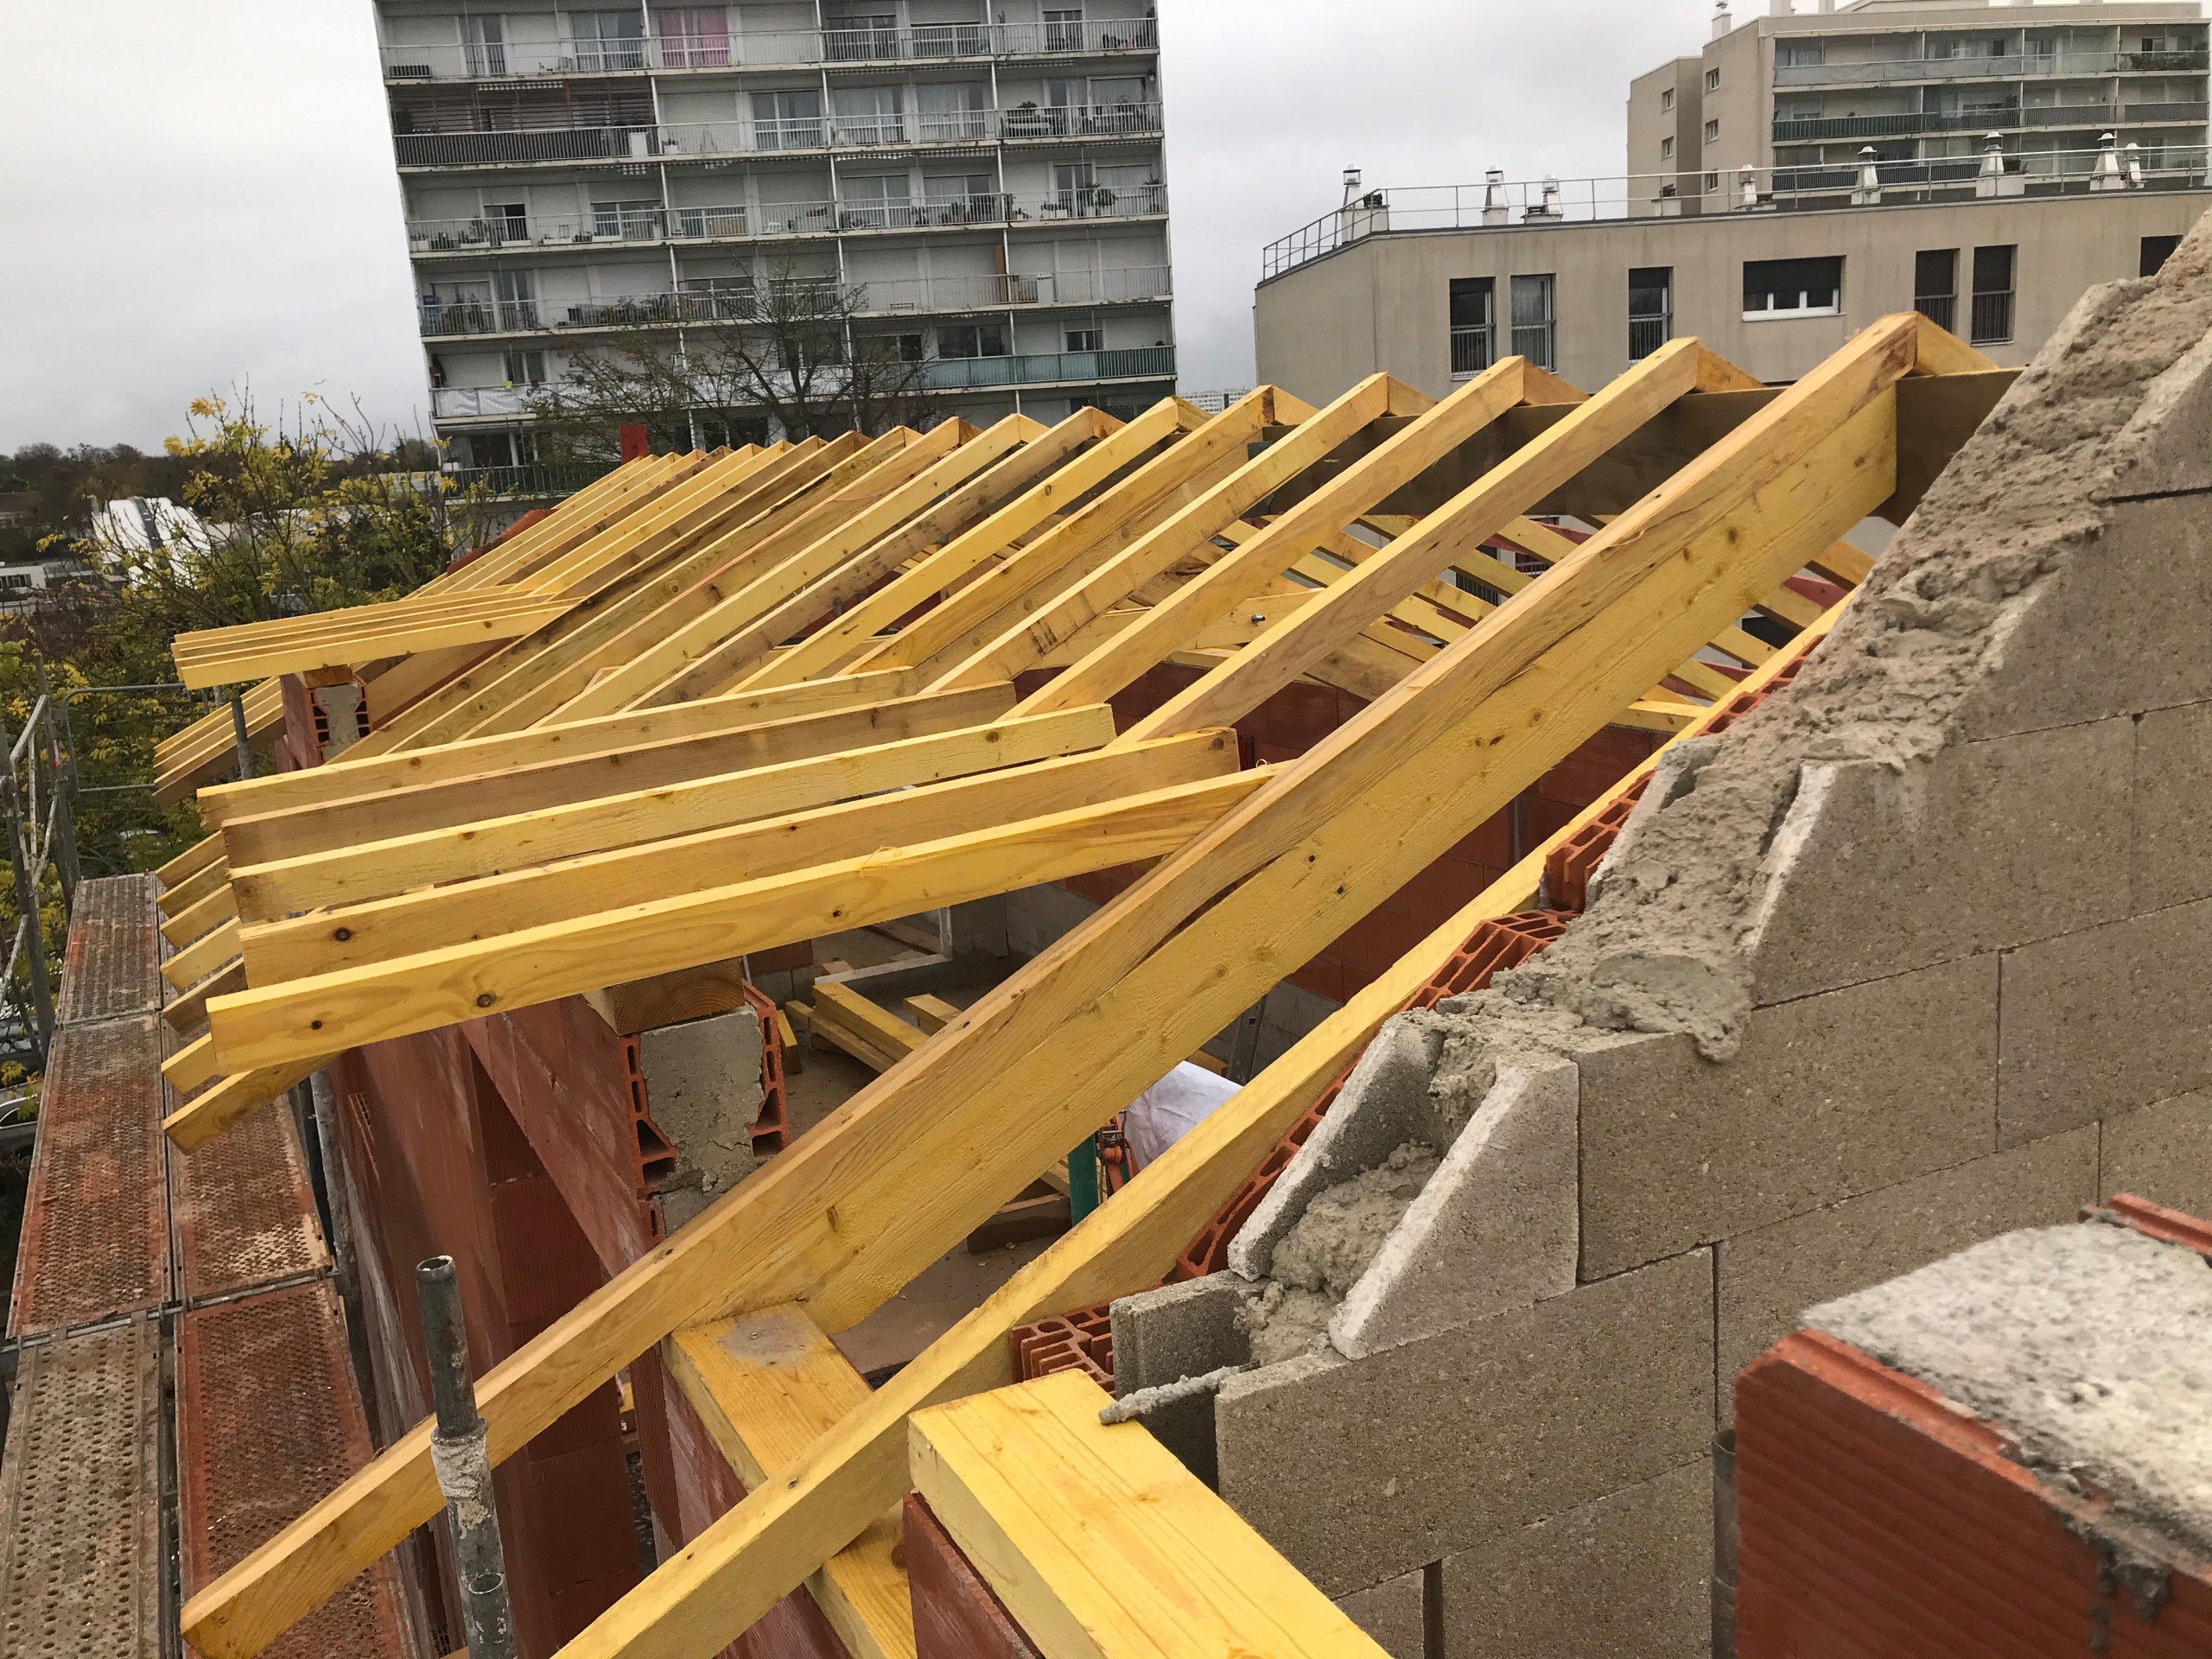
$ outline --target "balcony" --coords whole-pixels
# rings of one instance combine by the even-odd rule
[[[724,157],[731,155],[982,145],[995,142],[1051,141],[1158,136],[1163,128],[1161,105],[1155,102],[934,113],[907,112],[752,121],[399,133],[395,137],[398,164],[402,168],[558,162]]]
[[[428,339],[746,321],[760,316],[760,303],[753,287],[734,283],[728,287],[587,299],[471,300],[425,302],[419,308],[421,332]],[[1036,276],[987,273],[856,283],[846,290],[855,314],[892,316],[927,313],[1165,302],[1170,296],[1172,269],[1160,265]],[[820,304],[826,313],[837,309],[835,278],[800,280],[830,293]],[[454,411],[477,414],[521,412],[515,407]],[[498,390],[465,394],[496,398],[515,395]]]
[[[468,388],[439,386],[432,389],[432,415],[435,419],[452,419],[518,416],[525,412],[526,391],[517,387]]]
[[[1956,111],[1929,111],[1878,116],[1775,120],[1772,137],[1776,143],[1886,137],[1962,132],[1974,133],[2072,127],[2099,128],[2203,123],[2209,117],[2205,103],[2144,104],[2122,106],[2101,103],[2021,108],[2015,105]]]
[[[408,221],[409,243],[412,253],[480,255],[489,251],[535,250],[623,244],[753,239],[828,234],[836,227],[836,205],[830,202],[791,202],[749,207],[745,204],[645,209],[605,207],[585,216],[539,213]]]
[[[1777,87],[1862,86],[1967,79],[2010,79],[2157,73],[2205,73],[2212,60],[2205,50],[2169,52],[2033,54],[1999,57],[1919,58],[1776,66],[1773,78]]]
[[[1147,184],[1115,188],[1098,186],[1048,193],[1041,196],[1009,198],[1008,219],[1014,223],[1031,221],[1044,223],[1088,220],[1122,220],[1164,216],[1168,213],[1165,185]]]
[[[890,315],[909,313],[1162,302],[1170,296],[1172,276],[1169,266],[1154,266],[1037,276],[982,274],[868,282],[855,288],[857,304],[864,313]]]
[[[741,320],[756,315],[757,304],[749,289],[721,292],[663,293],[570,299],[426,301],[419,308],[421,331],[425,339],[525,334],[576,328],[601,329]]]
[[[566,496],[582,489],[614,469],[614,462],[579,461],[448,469],[440,475],[461,492],[479,492],[495,499],[550,499]]]
[[[619,244],[713,243],[948,229],[1004,224],[1121,220],[1163,216],[1167,213],[1164,186],[1139,186],[1116,190],[1096,187],[1021,198],[995,193],[893,202],[807,201],[638,209],[609,207],[585,215],[531,213],[409,220],[406,229],[411,254],[481,257],[489,252],[531,252]]]
[[[1175,353],[1172,346],[1088,353],[1037,353],[969,359],[934,359],[925,365],[923,385],[934,391],[1028,385],[1135,378],[1173,378]]]
[[[838,69],[868,64],[953,62],[976,60],[1150,54],[1157,52],[1157,25],[1151,18],[1033,24],[956,23],[901,29],[861,29],[654,36],[618,40],[564,39],[539,42],[402,44],[380,47],[384,73],[388,81],[487,80],[537,77],[812,67]]]

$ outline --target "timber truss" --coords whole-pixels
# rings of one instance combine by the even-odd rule
[[[1824,626],[1820,607],[1786,584],[1808,569],[1847,589],[1871,561],[1840,538],[1872,514],[1899,523],[2012,379],[1923,318],[1888,319],[1786,391],[1762,387],[1692,340],[1676,340],[1592,397],[1510,359],[1437,402],[1378,375],[1319,409],[1264,387],[1211,418],[1170,399],[1127,424],[1086,410],[1050,429],[1025,418],[635,461],[403,602],[186,638],[177,645],[188,678],[219,683],[257,675],[359,680],[371,733],[323,766],[200,790],[213,834],[162,872],[181,1028],[207,1030],[168,1063],[183,1103],[168,1124],[186,1147],[206,1141],[345,1049],[1087,872],[1152,865],[1117,899],[918,1046],[837,1114],[485,1376],[479,1386],[494,1459],[505,1459],[656,1344],[751,1491],[564,1650],[570,1659],[705,1659],[804,1582],[856,1656],[913,1651],[887,1526],[908,1484],[906,1420],[1010,1380],[1006,1334],[1014,1325],[1152,1285],[1281,1135],[1483,916],[1526,907],[1536,862],[1523,865],[1318,1029],[882,1389],[870,1392],[826,1338],[861,1320],[1156,1079],[1607,723],[1690,729],[1774,649],[1738,626],[1755,612],[1800,632]],[[442,1507],[419,1426],[183,1611],[191,1643],[212,1659],[245,1659],[342,1586]],[[1367,699],[1357,716],[1294,762],[1243,766],[1231,724],[1300,677]],[[174,799],[233,753],[228,710],[181,734],[161,753],[163,791]],[[796,1399],[729,1357],[738,1329],[776,1331],[810,1382]],[[1109,702],[1163,663],[1185,665],[1180,693],[1133,722]],[[277,681],[245,699],[251,728],[283,721]],[[1580,544],[1536,516],[1602,526]]]

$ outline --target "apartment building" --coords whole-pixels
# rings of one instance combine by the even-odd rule
[[[1050,423],[1084,405],[1140,408],[1173,389],[1174,345],[1157,18],[1143,0],[741,0],[718,5],[483,10],[452,0],[377,0],[379,39],[435,427],[463,467],[507,467],[531,459],[531,390],[558,382],[579,354],[618,353],[642,330],[677,351],[761,314],[771,283],[835,285],[851,351],[915,363],[935,410],[985,423],[1018,410]],[[694,410],[697,442],[782,435],[758,409]]]
[[[2094,173],[2107,134],[2145,175],[2158,178],[2200,171],[2207,137],[2206,26],[2198,3],[2116,3],[2105,0],[2021,7],[1984,0],[1820,0],[1818,11],[1793,12],[1789,0],[1773,0],[1772,16],[1742,18],[1723,0],[1700,54],[1671,60],[1633,81],[1629,99],[1627,175],[1659,176],[1661,188],[1631,200],[1635,213],[1724,210],[1741,200],[1747,185],[1763,196],[1787,199],[1859,189],[1869,169],[1886,191],[1955,187],[1977,178],[1993,141],[2009,175],[2025,188]]]
[[[1347,174],[1344,206],[1268,246],[1255,307],[1258,376],[1308,397],[1326,397],[1381,369],[1440,396],[1508,353],[1524,354],[1580,385],[1600,385],[1675,335],[1694,334],[1764,381],[1794,380],[1878,315],[1917,308],[2007,367],[2027,363],[2089,285],[2152,273],[2208,207],[2206,22],[2198,5],[2076,0],[2018,7],[1994,0],[1877,0],[1793,15],[1777,0],[1775,15],[1741,22],[1723,7],[1702,54],[1675,60],[1633,82],[1627,124],[1630,171],[1611,178],[1508,181],[1502,172],[1464,187],[1369,190]]]

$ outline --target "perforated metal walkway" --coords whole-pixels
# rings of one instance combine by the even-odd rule
[[[161,1546],[161,1342],[158,1324],[143,1317],[120,1326],[58,1340],[22,1354],[4,1465],[0,1466],[0,1653],[20,1659],[158,1659],[164,1573]]]
[[[158,1067],[176,1040],[163,1020],[155,883],[148,877],[84,882],[75,896],[54,1043],[45,1081],[9,1326],[19,1373],[0,1473],[0,1659],[146,1659],[176,1651],[175,1608],[367,1459],[372,1450],[300,1139],[282,1102],[191,1158],[175,1152],[159,1131],[170,1096]],[[388,1563],[268,1649],[280,1659],[402,1659],[400,1598]]]

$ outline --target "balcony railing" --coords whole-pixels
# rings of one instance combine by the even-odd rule
[[[521,416],[524,411],[527,394],[523,389],[512,387],[467,388],[441,387],[432,389],[432,415],[438,419]]]
[[[1923,295],[1916,296],[1915,309],[1929,319],[1947,332],[1955,333],[1956,295]]]
[[[972,145],[998,141],[1052,140],[1156,135],[1161,131],[1162,107],[1157,102],[935,113],[915,112],[611,127],[558,127],[453,132],[402,132],[394,140],[401,167],[462,166],[527,162],[617,160],[866,148]]]
[[[430,338],[749,321],[762,314],[756,290],[748,285],[588,299],[476,300],[424,302],[420,308],[422,333]],[[858,314],[893,315],[916,313],[1160,302],[1171,295],[1171,268],[1160,265],[1038,276],[982,274],[883,281],[850,285],[844,302],[824,297],[825,310],[848,304]],[[806,283],[834,296],[836,279],[825,278]],[[484,409],[468,413],[510,413],[517,410]]]
[[[1395,188],[1371,193],[1353,207],[1333,211],[1267,245],[1262,257],[1263,282],[1371,238],[1407,232],[1548,227],[1572,223],[1742,211],[1828,211],[1852,205],[1863,170],[1855,163],[1741,168],[1721,173],[1719,188],[1686,199],[1678,193],[1698,175],[1673,173],[1579,179],[1508,181],[1501,173],[1483,184]],[[2118,149],[2029,150],[2002,157],[2003,180],[1986,175],[1987,156],[1878,162],[1876,170],[1883,206],[1972,200],[1977,194],[2048,195],[2125,189],[2202,189],[2212,179],[2212,156],[2202,143]]]
[[[688,286],[678,291],[620,296],[518,300],[424,301],[420,308],[423,334],[428,338],[584,329],[639,327],[665,324],[698,324],[753,321],[764,316],[761,290],[734,279],[708,279],[716,285]],[[779,294],[795,289],[820,290],[823,296],[811,308],[828,314],[840,308],[836,277],[800,278],[769,291]],[[849,290],[856,301],[865,295],[863,288]]]
[[[2013,339],[2014,293],[2009,291],[1975,294],[1972,297],[1970,317],[1970,342],[1976,345],[2008,343]]]
[[[865,29],[670,35],[619,40],[564,39],[540,42],[389,44],[379,48],[385,76],[389,80],[480,80],[545,76],[839,66],[868,62],[921,62],[999,58],[1151,54],[1157,51],[1157,23],[1150,18],[1030,24],[952,23],[887,29]]]
[[[1453,327],[1450,332],[1451,370],[1454,378],[1465,378],[1485,372],[1492,366],[1495,359],[1494,330],[1487,325]]]
[[[1928,111],[1862,117],[1775,119],[1772,136],[1776,143],[1963,132],[1971,133],[2069,127],[2107,128],[2115,126],[2202,123],[2209,118],[2205,103],[2133,104],[2118,109],[2107,103],[2027,107],[2012,105],[1955,111]]]
[[[504,251],[532,251],[614,243],[709,242],[951,228],[1015,222],[1132,219],[1160,216],[1167,212],[1164,186],[1141,186],[1112,189],[1098,187],[1019,199],[996,193],[891,202],[795,202],[641,208],[601,208],[585,215],[526,213],[410,220],[407,228],[411,253],[477,255]]]
[[[549,499],[566,496],[582,489],[613,470],[614,463],[582,461],[452,469],[442,474],[461,490],[481,489],[494,497]]]
[[[2203,50],[2165,52],[2033,54],[1999,56],[1890,59],[1856,61],[1775,66],[1775,84],[1778,86],[1867,85],[1972,79],[2012,79],[2145,73],[2205,73],[2209,56]]]
[[[1137,378],[1172,378],[1174,373],[1174,347],[1160,346],[1087,353],[1039,353],[969,359],[935,359],[925,365],[924,383],[928,389],[944,391],[1018,385]]]
[[[836,205],[836,228],[847,232],[893,231],[1003,223],[1010,200],[1001,193],[990,193],[912,200],[849,201]]]
[[[1157,184],[1110,188],[1096,186],[1047,193],[1041,196],[1012,198],[1007,217],[1014,222],[1092,219],[1124,219],[1165,215],[1168,212],[1165,186]]]
[[[860,307],[866,312],[891,315],[911,312],[1128,303],[1165,301],[1169,296],[1172,278],[1169,266],[1154,266],[1034,276],[988,274],[870,281],[856,289]]]

